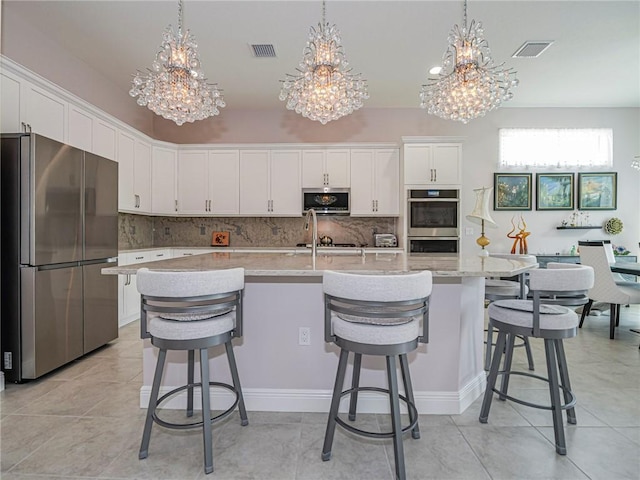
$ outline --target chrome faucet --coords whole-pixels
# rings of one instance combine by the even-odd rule
[[[318,236],[317,218],[315,210],[311,207],[307,212],[305,220],[305,223],[304,227],[307,232],[310,227],[310,217],[314,218],[313,219],[312,230],[312,254],[314,262],[316,257]]]

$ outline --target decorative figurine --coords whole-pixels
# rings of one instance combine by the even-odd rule
[[[516,248],[519,247],[518,249],[520,254],[528,254],[528,247],[526,238],[532,233],[527,231],[526,230],[526,222],[521,214],[517,227],[516,226],[514,222],[514,217],[512,217],[511,221],[513,228],[507,235],[508,238],[515,239],[511,250],[511,254],[516,254]],[[513,231],[514,233],[517,228],[520,230],[517,234],[513,235]]]

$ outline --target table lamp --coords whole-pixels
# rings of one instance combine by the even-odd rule
[[[489,255],[489,254],[485,247],[491,243],[485,235],[485,223],[492,228],[497,228],[497,225],[491,217],[489,213],[489,204],[493,187],[481,187],[483,188],[474,189],[476,196],[476,201],[474,209],[466,218],[472,222],[481,225],[481,236],[475,241],[481,248],[480,256],[485,257]]]

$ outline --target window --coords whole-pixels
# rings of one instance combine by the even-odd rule
[[[556,167],[560,168],[575,167],[609,167],[613,166],[612,155],[612,129],[516,129],[508,128],[499,130],[499,139],[500,167]]]

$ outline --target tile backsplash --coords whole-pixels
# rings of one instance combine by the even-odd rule
[[[124,250],[129,249],[159,247],[197,247],[210,246],[213,231],[230,231],[230,247],[292,247],[299,243],[310,242],[311,233],[304,230],[304,218],[300,217],[166,217],[156,217],[119,213],[119,249]],[[398,219],[391,217],[369,218],[362,217],[318,216],[318,236],[329,235],[335,243],[353,243],[357,245],[366,244],[373,246],[373,233],[396,233]]]

